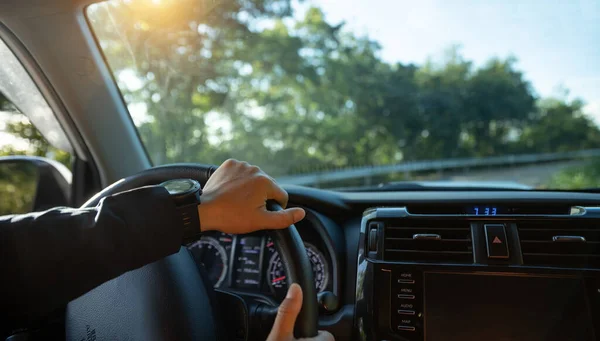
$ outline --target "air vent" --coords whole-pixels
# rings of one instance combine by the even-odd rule
[[[473,255],[470,226],[469,222],[456,220],[418,219],[398,219],[386,223],[385,234],[385,244],[384,259],[390,261],[423,262],[450,263],[473,263]]]
[[[524,264],[529,265],[572,267],[600,268],[600,225],[599,221],[578,219],[566,221],[530,221],[517,223]]]

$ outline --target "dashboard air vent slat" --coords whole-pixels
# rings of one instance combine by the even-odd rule
[[[473,262],[473,256],[470,224],[466,221],[460,221],[429,219],[402,219],[386,224],[384,259],[391,261],[422,262],[453,263],[469,264]]]
[[[572,267],[600,268],[600,226],[596,221],[574,220],[567,220],[563,221],[525,221],[517,223],[524,264],[529,265]]]

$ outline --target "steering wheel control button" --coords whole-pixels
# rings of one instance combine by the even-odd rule
[[[487,245],[487,250],[488,258],[493,259],[509,259],[509,252],[507,242],[507,237],[504,224],[485,224],[484,227]]]
[[[399,315],[414,315],[416,314],[414,310],[404,310],[400,309],[397,311]]]
[[[400,331],[408,331],[413,332],[417,329],[413,326],[399,325],[398,324],[397,329]]]

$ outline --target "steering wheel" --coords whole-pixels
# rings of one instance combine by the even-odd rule
[[[146,340],[200,340],[209,341],[222,339],[222,324],[216,312],[217,308],[228,310],[228,307],[216,307],[212,284],[201,275],[189,252],[183,246],[179,252],[156,262],[126,273],[99,286],[68,304],[65,319],[67,340],[73,341],[103,339]],[[297,337],[311,337],[317,335],[317,325],[318,313],[316,292],[311,265],[304,248],[303,243],[295,227],[291,226],[285,229],[268,231],[285,266],[288,283],[298,283],[303,289],[302,307],[296,322],[295,333]],[[81,207],[94,207],[104,197],[123,191],[145,186],[158,184],[170,179],[187,178],[196,180],[204,186],[217,167],[198,164],[173,164],[149,169],[114,183],[92,197]],[[276,204],[268,201],[267,208],[271,210],[282,209]],[[81,276],[93,276],[93,269],[88,272]],[[148,210],[161,209],[157,207]]]

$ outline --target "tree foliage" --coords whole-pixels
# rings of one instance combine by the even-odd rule
[[[541,102],[516,65],[516,58],[494,58],[478,68],[460,54],[460,47],[450,47],[441,62],[429,61],[421,66],[385,62],[379,56],[380,46],[368,37],[354,35],[339,24],[329,24],[320,8],[312,7],[300,18],[292,15],[292,8],[288,0],[242,1],[224,1],[207,13],[204,4],[191,1],[161,10],[170,17],[156,16],[150,7],[140,0],[97,5],[89,16],[115,74],[132,71],[142,84],[134,89],[119,77],[125,98],[131,107],[143,102],[145,113],[137,125],[155,163],[181,162],[219,162],[228,157],[242,158],[258,164],[274,175],[278,175],[360,165],[388,164],[410,160],[501,155],[512,153],[550,152],[588,148],[598,142],[599,130],[581,111],[580,102]]]
[[[116,0],[90,5],[88,16],[152,160],[156,164],[183,162],[219,163],[229,157],[243,159],[259,165],[275,176],[355,166],[391,164],[411,160],[480,157],[510,154],[572,151],[600,146],[600,129],[581,111],[583,102],[563,99],[540,99],[518,67],[516,57],[492,58],[482,66],[463,58],[459,45],[450,47],[439,61],[430,60],[421,65],[385,62],[380,56],[380,45],[367,36],[361,36],[346,30],[343,23],[330,23],[318,7],[310,7],[301,15],[294,15],[290,0],[229,0],[225,1],[163,0],[159,5],[147,0]],[[48,155],[51,150],[27,124],[10,126],[10,131],[31,141],[36,155]]]
[[[37,177],[37,170],[34,165],[30,165],[22,163],[6,164],[0,165],[0,195],[2,199],[0,202],[0,215],[11,214],[26,213],[31,211],[34,201],[36,193]]]

